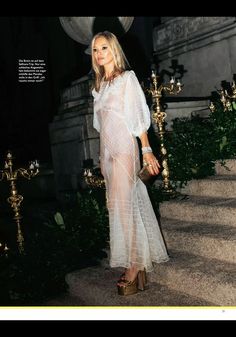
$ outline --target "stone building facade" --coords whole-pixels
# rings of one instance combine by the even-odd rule
[[[158,58],[159,71],[169,70],[173,61],[183,68],[184,73],[181,80],[184,84],[184,89],[180,95],[187,97],[205,97],[210,96],[212,91],[219,89],[222,81],[227,81],[231,82],[236,71],[236,21],[235,17],[228,17],[220,16],[218,17],[161,17],[161,24],[154,28],[153,35],[153,39],[154,55]]]
[[[55,176],[56,194],[57,198],[63,203],[75,201],[78,189],[82,187],[83,183],[82,174],[85,160],[92,159],[95,166],[98,164],[99,154],[99,135],[92,125],[93,111],[93,100],[91,94],[91,90],[92,80],[89,74],[82,78],[71,83],[71,85],[63,90],[61,97],[61,104],[57,115],[49,126],[53,164]]]

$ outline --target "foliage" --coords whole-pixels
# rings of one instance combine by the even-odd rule
[[[211,121],[207,119],[203,119],[197,116],[190,118],[178,118],[173,121],[173,131],[167,134],[165,142],[168,155],[168,161],[170,172],[170,179],[177,184],[186,184],[190,179],[199,178],[214,174],[214,162],[215,158],[214,139],[214,132]]]
[[[170,173],[170,179],[176,186],[186,184],[188,180],[202,178],[214,174],[215,161],[220,160],[223,166],[225,159],[235,158],[236,152],[236,107],[233,103],[231,111],[224,111],[221,102],[215,101],[216,110],[211,112],[208,118],[201,118],[198,116],[193,116],[190,118],[176,118],[173,122],[173,131],[165,134],[165,145],[167,149],[168,157],[168,162]]]
[[[97,192],[86,192],[78,198],[78,205],[63,211],[54,212],[41,209],[34,216],[34,223],[31,230],[28,223],[28,230],[25,234],[25,250],[24,254],[19,254],[17,250],[12,247],[7,256],[0,255],[0,293],[1,305],[20,305],[39,304],[46,299],[56,295],[66,290],[65,276],[68,272],[91,265],[98,263],[99,260],[107,255],[103,250],[107,247],[108,233],[108,219],[105,204],[101,195],[104,191]],[[29,223],[33,219],[28,219]]]
[[[213,125],[214,139],[216,150],[216,159],[222,159],[220,160],[229,159],[235,157],[236,153],[236,105],[234,102],[232,105],[232,109],[224,111],[219,101],[215,101],[214,103],[216,110],[210,114],[210,119]]]
[[[80,248],[80,250],[92,256],[97,252],[98,248],[100,249],[104,248],[108,240],[108,236],[109,232],[108,227],[108,216],[106,207],[105,196],[104,190],[91,190],[84,192],[84,194],[78,198],[78,207],[74,207],[66,211],[63,215],[65,222],[66,227],[69,232],[73,234],[73,239]]]

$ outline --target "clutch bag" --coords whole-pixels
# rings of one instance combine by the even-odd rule
[[[148,184],[150,184],[155,176],[151,175],[149,171],[148,170],[147,166],[145,166],[138,172],[138,176],[142,181],[143,183],[147,185]]]

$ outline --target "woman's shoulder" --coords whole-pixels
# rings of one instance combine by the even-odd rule
[[[128,80],[132,82],[137,82],[138,80],[138,79],[134,71],[132,70],[126,70],[125,72],[124,70],[123,77],[127,83]]]
[[[132,70],[125,70],[123,74],[123,76],[128,78],[131,77],[135,76],[136,78],[136,75],[134,71]]]

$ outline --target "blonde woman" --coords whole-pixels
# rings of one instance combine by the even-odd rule
[[[94,113],[93,126],[100,134],[100,155],[101,171],[105,180],[107,195],[107,205],[109,213],[110,237],[110,267],[125,267],[124,271],[117,283],[119,295],[130,295],[145,289],[146,279],[146,272],[153,271],[153,262],[158,263],[165,262],[169,259],[156,217],[149,198],[146,187],[137,175],[140,169],[139,150],[136,136],[141,139],[143,160],[151,174],[156,176],[159,172],[160,166],[150,147],[147,131],[150,126],[150,112],[145,100],[145,96],[134,72],[129,70],[129,64],[117,39],[113,33],[106,31],[95,35],[91,43],[92,57],[92,64],[95,75],[95,83],[92,92],[94,99]]]

